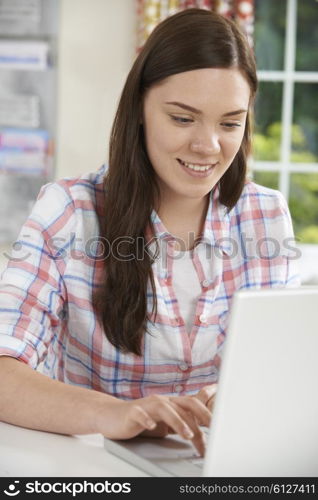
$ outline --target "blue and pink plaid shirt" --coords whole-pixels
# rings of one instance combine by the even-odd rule
[[[96,319],[92,306],[92,293],[100,282],[103,263],[100,258],[98,215],[103,213],[103,180],[106,170],[105,165],[97,172],[48,184],[42,188],[30,215],[22,228],[1,281],[0,290],[0,354],[15,357],[35,368],[44,360],[42,371],[53,378],[68,383],[105,392],[124,399],[139,398],[155,393],[170,394],[192,394],[206,385],[217,382],[232,296],[237,289],[248,288],[298,286],[299,282],[296,265],[297,255],[294,245],[292,225],[286,201],[279,192],[247,182],[238,203],[229,213],[219,201],[217,188],[211,194],[201,242],[190,253],[201,289],[191,331],[187,333],[174,290],[174,237],[168,233],[155,211],[152,216],[157,240],[162,245],[159,257],[153,265],[158,305],[158,314],[156,319],[151,316],[153,292],[148,287],[149,332],[144,335],[142,357],[122,353],[109,343]]]

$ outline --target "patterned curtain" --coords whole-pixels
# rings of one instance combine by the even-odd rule
[[[254,0],[136,0],[137,4],[138,26],[138,41],[137,50],[139,51],[152,31],[159,22],[172,15],[188,8],[199,8],[214,11],[237,22],[246,34],[250,44],[253,47],[254,7]]]

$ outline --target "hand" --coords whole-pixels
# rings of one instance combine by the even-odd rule
[[[177,433],[183,438],[191,440],[200,455],[204,456],[205,446],[204,434],[198,425],[204,425],[208,426],[210,422],[210,413],[200,399],[189,396],[174,396],[172,397],[157,395],[147,397],[131,401],[123,401],[107,402],[102,413],[99,414],[99,431],[107,437],[113,439],[129,439],[141,433],[146,430],[151,431],[152,436],[157,430],[157,436],[163,437],[170,431]]]
[[[217,383],[209,385],[203,388],[196,394],[192,397],[199,399],[208,409],[211,413],[213,408],[213,407],[217,390]],[[156,437],[160,438],[165,437],[169,434],[175,433],[175,431],[169,427],[166,423],[162,422],[158,422],[156,427],[152,430],[146,430],[141,433],[143,436]]]
[[[196,394],[193,397],[198,399],[212,412],[215,400],[218,385],[215,383],[204,387]]]

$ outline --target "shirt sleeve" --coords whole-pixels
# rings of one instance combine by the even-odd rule
[[[14,244],[8,264],[2,275],[0,283],[0,354],[14,357],[28,364],[35,369],[44,358],[56,329],[60,327],[60,317],[63,310],[67,295],[63,277],[63,273],[66,263],[63,249],[69,245],[71,227],[74,222],[74,209],[72,200],[68,191],[61,183],[51,183],[42,187],[41,191],[30,215],[23,226],[17,240]]]
[[[239,218],[239,236],[243,242],[246,260],[255,258],[259,263],[254,266],[254,280],[264,286],[271,286],[296,287],[301,285],[299,266],[301,253],[296,244],[291,217],[287,202],[282,193],[272,189],[252,183],[248,183],[244,194],[241,198],[241,203],[238,207],[236,214]]]

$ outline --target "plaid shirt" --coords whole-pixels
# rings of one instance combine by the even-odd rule
[[[126,399],[143,397],[153,393],[176,394],[192,394],[206,385],[217,381],[232,295],[237,289],[299,285],[299,278],[295,269],[296,253],[292,244],[293,234],[290,216],[285,200],[279,192],[247,182],[238,203],[229,213],[219,202],[217,188],[211,194],[202,239],[192,252],[192,259],[201,288],[191,332],[187,334],[173,286],[173,247],[174,239],[167,231],[156,213],[152,214],[156,237],[161,245],[160,256],[153,265],[158,305],[158,316],[148,323],[149,333],[144,335],[142,357],[122,353],[110,344],[96,319],[92,306],[92,292],[100,282],[103,263],[98,257],[98,215],[102,215],[103,183],[106,167],[102,167],[98,172],[47,184],[42,189],[30,215],[23,226],[7,267],[3,274],[0,289],[0,354],[15,357],[35,368],[44,360],[43,372],[55,379],[104,392]],[[152,289],[148,287],[148,311],[152,310]]]

